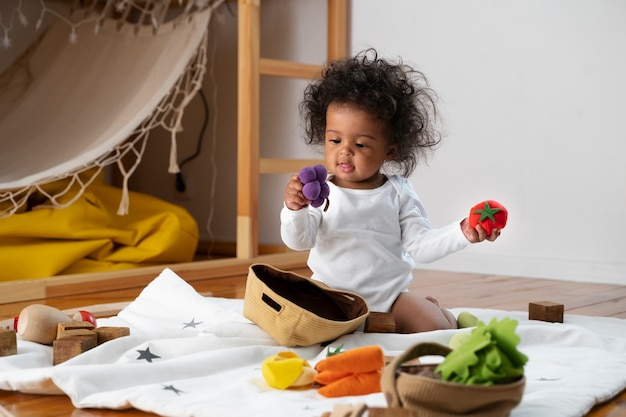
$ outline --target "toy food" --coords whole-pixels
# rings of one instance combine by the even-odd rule
[[[264,379],[271,387],[279,389],[299,388],[303,388],[312,386],[314,382],[314,377],[317,373],[309,364],[307,361],[300,358],[295,352],[285,351],[266,358],[263,362],[261,368]]]
[[[369,372],[353,374],[339,379],[318,389],[318,393],[328,398],[333,398],[347,396],[365,395],[382,391],[381,390],[380,381],[382,373],[381,369]]]
[[[323,165],[319,164],[312,167],[308,166],[301,169],[298,175],[300,181],[304,184],[302,191],[304,196],[311,201],[311,206],[318,208],[326,201],[326,206],[324,210],[326,210],[328,206],[328,198],[330,191],[329,187],[326,181],[327,175],[327,170]]]
[[[519,380],[524,374],[524,366],[529,358],[517,349],[520,339],[515,332],[517,321],[506,317],[499,321],[495,317],[488,325],[481,322],[468,334],[454,341],[454,348],[435,369],[434,374],[440,374],[442,380],[457,383],[490,385],[507,383]]]
[[[499,230],[504,228],[506,225],[508,217],[508,210],[501,204],[494,200],[486,200],[477,204],[470,210],[469,219],[469,223],[471,227],[475,227],[479,223],[489,236],[491,234],[493,229],[495,228]]]
[[[382,349],[378,346],[372,345],[360,347],[334,354],[317,363],[315,370],[319,372],[315,377],[315,381],[323,386],[317,392],[328,398],[357,395],[364,395],[381,391],[380,380],[384,363],[384,355]]]

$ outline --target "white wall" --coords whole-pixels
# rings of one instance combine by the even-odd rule
[[[510,210],[510,222],[498,242],[475,245],[460,253],[422,267],[493,274],[600,282],[626,283],[626,128],[622,120],[626,107],[626,24],[626,3],[621,0],[513,0],[509,1],[423,0],[353,0],[352,5],[352,50],[357,51],[373,45],[382,55],[392,58],[399,56],[425,73],[440,96],[440,106],[446,137],[428,166],[421,166],[411,178],[436,227],[464,217],[474,203],[489,198],[502,201]],[[236,206],[236,21],[222,5],[218,23],[212,29],[215,52],[213,72],[215,80],[207,77],[205,88],[217,117],[214,135],[207,133],[202,155],[184,170],[193,190],[188,196],[176,196],[172,178],[166,173],[169,144],[167,137],[152,139],[146,160],[132,179],[134,187],[183,204],[197,217],[203,237],[224,241],[235,240]],[[262,56],[316,63],[324,61],[326,2],[322,0],[262,0]],[[262,155],[266,157],[314,157],[303,144],[297,108],[304,84],[301,80],[262,79]],[[261,181],[260,234],[262,243],[280,243],[278,221],[286,175],[265,176]],[[192,153],[201,122],[200,101],[195,99],[185,117],[179,152],[180,158]],[[217,176],[209,169],[214,162]]]
[[[443,120],[447,136],[429,166],[420,168],[411,178],[434,224],[441,225],[463,216],[473,203],[489,198],[499,200],[509,208],[509,224],[497,242],[481,244],[425,267],[461,271],[626,284],[626,126],[623,121],[626,108],[626,24],[626,2],[619,0],[556,0],[474,1],[456,0],[434,1],[396,0],[392,2],[358,0],[352,5],[352,44],[354,52],[372,45],[387,57],[400,57],[425,73],[440,96]]]
[[[425,73],[440,96],[440,108],[446,137],[428,166],[421,166],[411,178],[436,227],[464,217],[473,204],[487,198],[500,200],[510,211],[510,222],[498,242],[480,244],[438,262],[420,267],[493,274],[626,284],[626,100],[626,2],[620,0],[396,0],[353,0],[351,6],[351,43],[354,53],[372,45],[384,56],[394,59],[398,56]],[[185,205],[198,221],[203,239],[235,240],[236,210],[236,3],[228,2],[235,16],[222,4],[211,27],[211,65],[204,89],[211,104],[211,123],[204,139],[202,155],[184,169],[190,191],[182,196],[175,191],[173,177],[166,173],[169,148],[169,135],[154,132],[143,163],[131,180],[133,188]],[[326,2],[322,0],[262,0],[262,56],[321,64],[325,55]],[[315,157],[303,144],[297,108],[305,82],[264,78],[262,82],[262,155],[268,157]],[[275,175],[261,179],[260,236],[262,243],[280,243],[278,221],[286,175]],[[180,160],[193,152],[202,121],[200,101],[194,99],[185,117],[179,143]],[[0,54],[1,70],[25,48],[17,39],[14,48]],[[36,20],[36,8],[24,9],[34,13],[31,24]]]

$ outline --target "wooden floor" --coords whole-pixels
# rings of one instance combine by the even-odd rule
[[[565,305],[565,314],[612,317],[626,319],[626,286],[582,283],[461,273],[434,271],[416,271],[416,278],[410,290],[423,295],[436,296],[444,307],[468,307],[526,311],[530,301],[554,301]],[[68,397],[30,395],[0,390],[0,416],[7,412],[16,417],[37,416],[123,417],[150,416],[155,415],[134,410],[120,411],[107,410],[74,409]],[[86,306],[130,301],[138,295],[142,287],[110,290],[71,296],[67,295],[25,302],[7,303],[0,305],[0,318],[10,318],[18,314],[25,305],[38,302],[47,304],[63,310],[70,310]],[[245,275],[238,272],[230,276],[195,280],[191,283],[198,292],[211,294],[218,297],[243,298],[245,283]],[[611,401],[595,407],[587,417],[626,417],[626,391]],[[115,303],[109,312],[105,307],[100,315],[114,314]],[[292,269],[303,274],[309,274],[306,269]]]

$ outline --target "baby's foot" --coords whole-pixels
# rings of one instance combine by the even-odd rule
[[[447,309],[441,308],[439,302],[437,298],[433,296],[425,296],[425,299],[431,302],[437,307],[441,310],[441,312],[447,321],[451,329],[452,328],[457,328],[459,327],[457,321],[457,320],[453,314],[449,311]]]
[[[433,303],[439,307],[440,307],[439,303],[436,297],[432,296],[426,296],[425,299]]]

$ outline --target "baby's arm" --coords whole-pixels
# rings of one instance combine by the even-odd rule
[[[299,178],[297,174],[292,174],[289,182],[285,189],[284,196],[284,200],[285,206],[291,210],[296,211],[301,209],[312,203],[311,201],[305,198],[302,192],[303,184]]]
[[[318,228],[322,213],[318,210],[307,209],[301,210],[292,210],[285,204],[280,213],[281,229],[280,228],[281,238],[287,247],[294,250],[306,250],[310,249],[315,245]]]

